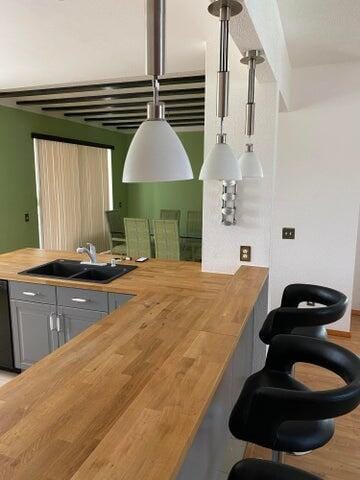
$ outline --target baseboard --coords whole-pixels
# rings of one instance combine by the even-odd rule
[[[351,332],[336,330],[331,329],[327,329],[327,331],[328,335],[333,336],[343,337],[347,338],[351,338]]]
[[[353,314],[351,315],[360,316],[360,310],[352,309],[351,313]]]

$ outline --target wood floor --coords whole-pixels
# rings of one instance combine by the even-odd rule
[[[286,464],[292,465],[318,475],[325,480],[360,480],[360,407],[346,416],[337,419],[335,435],[329,444],[309,454],[302,456],[286,456]],[[332,388],[342,384],[342,381],[328,371],[307,365],[297,365],[296,370],[296,378],[315,389],[323,389]],[[329,337],[330,340],[351,350],[360,356],[360,316],[353,316],[351,338]],[[247,448],[247,457],[270,459],[271,452],[258,446],[252,445]]]

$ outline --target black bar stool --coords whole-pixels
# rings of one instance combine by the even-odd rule
[[[280,307],[273,310],[269,313],[260,332],[260,338],[265,344],[270,344],[272,338],[279,334],[294,334],[326,339],[327,337],[325,326],[334,322],[342,318],[346,311],[348,303],[348,298],[342,293],[333,289],[316,285],[304,284],[294,284],[287,286],[284,290]],[[312,308],[300,308],[299,304],[303,302],[311,302],[318,303],[324,306]]]
[[[228,480],[320,480],[320,478],[293,467],[278,464],[273,462],[253,459],[246,459],[236,464],[232,469],[228,478]]]
[[[273,460],[282,462],[282,452],[307,452],[325,445],[334,435],[334,418],[345,414],[356,408],[360,402],[360,359],[351,352],[339,346],[323,340],[296,335],[277,335],[271,343],[265,367],[248,378],[231,413],[229,423],[230,431],[236,438],[257,444],[273,450]],[[346,383],[343,387],[325,391],[312,391],[291,376],[293,365],[297,362],[310,363],[327,369],[339,375]]]

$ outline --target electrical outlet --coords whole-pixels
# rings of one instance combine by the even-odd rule
[[[122,202],[119,202],[119,208],[122,208]]]
[[[295,238],[295,228],[288,227],[284,227],[282,230],[282,239],[294,240]]]
[[[30,218],[29,213],[25,213],[24,216],[25,222],[29,222],[30,220]]]
[[[240,249],[240,260],[244,262],[250,262],[251,260],[251,246],[241,246]]]

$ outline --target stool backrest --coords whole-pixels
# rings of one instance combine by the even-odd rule
[[[280,308],[274,309],[273,322],[273,335],[290,333],[295,327],[310,327],[330,324],[342,318],[346,311],[348,304],[348,299],[346,295],[336,290],[323,286],[307,284],[293,284],[286,287],[283,294]],[[312,302],[322,305],[312,308],[298,306],[304,302]]]
[[[285,374],[291,376],[293,365],[298,362],[316,365],[336,373],[344,380],[345,385],[335,389],[318,391],[304,390],[296,390],[284,387],[258,386],[251,393],[247,406],[247,422],[252,428],[260,430],[270,442],[276,443],[276,435],[282,423],[294,421],[313,421],[331,419],[348,413],[356,408],[360,403],[360,360],[358,356],[342,347],[324,340],[296,335],[277,335],[271,342],[264,370],[272,374],[280,375]],[[236,432],[240,411],[237,407],[239,399],[231,414],[229,425],[232,432]]]

